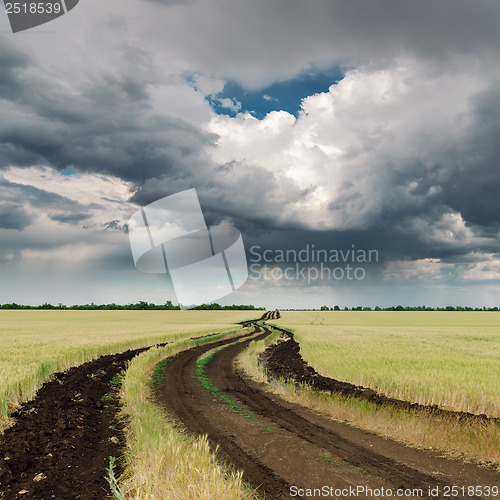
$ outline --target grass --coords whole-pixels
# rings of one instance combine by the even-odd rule
[[[110,381],[110,385],[115,388],[119,387],[122,381],[124,374],[124,370],[121,370],[113,376],[113,377]]]
[[[256,382],[267,384],[268,380],[266,371],[259,365],[258,360],[260,354],[269,346],[277,342],[281,335],[279,331],[274,330],[272,334],[262,340],[256,341],[252,341],[238,358],[238,363],[244,371],[250,374]]]
[[[110,487],[114,500],[125,500],[125,495],[124,488],[119,488],[118,481],[115,474],[114,466],[116,458],[112,456],[109,459],[109,465],[106,470],[107,474],[106,479]]]
[[[371,388],[386,395],[427,405],[437,404],[442,408],[500,417],[500,314],[493,312],[332,312],[283,312],[281,320],[273,320],[274,324],[293,330],[301,348],[301,354],[307,362],[323,375]]]
[[[8,416],[20,403],[32,399],[43,383],[49,380],[55,372],[63,371],[102,355],[167,341],[173,341],[190,336],[234,329],[234,322],[255,319],[256,313],[251,311],[77,311],[1,310],[0,315],[0,344],[2,348],[0,355],[0,434],[13,422]]]
[[[451,422],[442,418],[425,415],[389,407],[381,407],[364,400],[333,394],[321,393],[304,384],[298,386],[294,383],[281,380],[270,383],[264,370],[258,363],[258,356],[266,347],[279,338],[279,333],[263,341],[251,343],[248,348],[239,358],[240,365],[251,378],[258,382],[266,384],[267,389],[288,401],[311,409],[327,417],[418,448],[432,449],[448,457],[459,458],[475,463],[492,464],[500,470],[500,426],[493,424],[485,425],[469,422]]]
[[[160,498],[198,500],[198,499],[249,500],[257,497],[253,490],[243,483],[242,475],[218,463],[215,454],[211,453],[206,437],[193,437],[179,429],[165,411],[152,402],[151,379],[159,381],[159,374],[166,365],[164,360],[187,348],[210,341],[215,341],[225,336],[221,334],[208,339],[182,340],[161,348],[154,348],[141,354],[132,360],[126,372],[122,386],[121,401],[123,405],[122,416],[126,423],[126,432],[125,471],[123,477],[115,487],[124,492],[124,497],[128,499],[155,500]]]
[[[213,385],[212,381],[208,377],[205,372],[206,365],[223,346],[220,348],[216,348],[209,352],[207,356],[202,356],[197,360],[196,367],[196,375],[202,386],[211,393],[213,397],[224,403],[228,407],[235,413],[241,413],[245,418],[252,419],[256,417],[247,410],[231,399],[223,392]]]
[[[162,386],[165,373],[171,358],[166,358],[160,362],[156,365],[154,369],[149,383],[151,387],[155,388],[159,388]]]

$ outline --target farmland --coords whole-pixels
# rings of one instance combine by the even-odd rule
[[[492,312],[472,312],[462,313],[450,312],[312,312],[284,312],[281,320],[273,320],[275,324],[292,330],[301,347],[301,353],[305,360],[321,374],[336,379],[371,388],[388,396],[429,405],[436,404],[443,408],[474,413],[484,413],[491,417],[500,417],[500,325],[498,313]]]
[[[318,350],[331,350],[334,325],[329,323],[329,314],[346,328],[362,327],[361,332],[392,327],[403,332],[406,325],[437,328],[426,316],[398,318],[395,312],[370,318],[364,313],[283,313],[280,320],[268,314],[266,323],[252,322],[244,328],[234,323],[256,318],[255,311],[103,311],[14,311],[3,315],[2,334],[6,347],[3,360],[10,359],[11,367],[25,368],[25,376],[18,385],[34,382],[26,374],[32,365],[39,370],[35,386],[54,371],[64,369],[48,363],[80,365],[56,377],[16,414],[16,424],[6,430],[0,440],[0,488],[6,498],[15,498],[22,491],[30,498],[44,498],[55,493],[58,498],[69,498],[76,492],[90,499],[108,489],[105,470],[115,456],[118,469],[106,476],[121,498],[220,498],[228,500],[261,498],[288,498],[291,485],[329,484],[338,488],[351,484],[367,484],[372,488],[397,488],[402,484],[415,489],[452,484],[498,484],[498,472],[493,468],[482,468],[456,460],[445,460],[430,450],[453,450],[452,456],[498,465],[498,434],[496,424],[478,427],[474,422],[454,423],[429,416],[422,426],[418,416],[388,408],[370,408],[370,401],[341,401],[337,395],[313,393],[305,405],[301,390],[289,383],[279,398],[273,393],[281,384],[254,383],[234,361],[247,357],[262,376],[262,366],[257,366],[257,352],[274,343],[282,333],[268,327],[269,322],[290,324],[299,342],[312,345]],[[332,416],[328,410],[345,411],[348,403],[353,405],[352,413],[371,421],[371,426],[358,425],[356,418]],[[140,352],[126,349],[167,341],[173,342]],[[379,432],[388,422],[405,435]],[[88,363],[82,362],[106,352],[117,352]],[[4,378],[9,397],[12,405],[15,393]],[[416,441],[406,439],[409,430],[418,434]],[[407,333],[408,346],[419,356]],[[314,330],[330,334],[314,338]],[[427,448],[423,450],[410,449],[406,444]],[[381,340],[395,331],[389,330],[380,335]],[[319,358],[313,351],[312,366]],[[188,339],[217,332],[221,334]],[[378,433],[396,440],[378,437]]]
[[[33,397],[37,389],[57,371],[62,371],[104,354],[113,353],[161,342],[172,341],[185,337],[234,330],[234,322],[255,318],[257,313],[250,311],[29,311],[16,310],[12,311],[0,311],[0,344],[2,348],[0,355],[0,433],[9,425],[9,409]]]

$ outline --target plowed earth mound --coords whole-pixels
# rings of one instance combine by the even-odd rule
[[[13,416],[16,420],[15,425],[7,430],[0,438],[0,498],[5,499],[65,500],[74,499],[105,499],[110,492],[109,486],[105,479],[105,472],[110,456],[120,456],[120,450],[124,442],[122,427],[115,417],[118,410],[118,402],[110,381],[125,368],[127,362],[144,349],[137,349],[114,355],[107,355],[69,370],[64,373],[57,373],[54,380],[43,385],[35,399],[25,404]]]
[[[388,397],[371,389],[326,377],[319,374],[304,361],[300,353],[300,346],[291,333],[286,330],[275,328],[283,333],[282,341],[267,348],[259,360],[273,379],[291,379],[298,383],[305,383],[316,389],[364,399],[381,406],[391,406],[406,410],[422,412],[451,420],[468,420],[483,423],[494,423],[500,425],[500,418],[489,418],[484,414],[477,414],[441,409],[437,405],[429,406]]]

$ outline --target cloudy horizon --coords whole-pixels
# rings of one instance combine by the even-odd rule
[[[270,267],[277,269],[272,279],[249,279],[243,287],[219,302],[282,308],[332,306],[446,305],[499,306],[500,296],[500,5],[497,0],[375,1],[282,0],[249,2],[222,0],[82,0],[72,11],[46,25],[13,35],[4,11],[0,18],[0,303],[124,303],[144,300],[161,304],[176,297],[165,275],[143,275],[135,269],[126,230],[128,219],[142,206],[179,191],[196,188],[207,224],[235,226],[242,234],[250,264],[250,248],[299,251],[307,246],[344,252],[352,248],[377,251],[377,262],[358,262],[364,271],[363,278],[276,279],[288,264],[275,259]]]

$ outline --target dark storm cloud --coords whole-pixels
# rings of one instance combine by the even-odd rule
[[[0,173],[0,196],[4,200],[1,211],[1,220],[0,227],[17,229],[22,230],[33,222],[39,214],[46,213],[50,219],[61,223],[77,225],[91,216],[91,211],[100,208],[98,203],[83,204],[64,196],[28,185],[8,181]],[[9,208],[12,212],[9,216]]]
[[[115,219],[116,220],[109,221],[105,223],[102,223],[101,226],[102,227],[106,230],[110,230],[121,231],[127,233],[128,233],[128,225],[126,224],[121,224],[119,220]]]
[[[307,245],[320,249],[334,249],[346,252],[352,249],[376,250],[379,258],[366,266],[372,278],[383,273],[383,263],[400,260],[438,259],[444,263],[460,263],[469,255],[485,254],[500,255],[500,242],[497,237],[499,229],[492,231],[482,225],[466,224],[471,233],[462,235],[443,217],[449,209],[442,200],[435,200],[422,198],[420,203],[414,204],[393,201],[395,205],[389,204],[379,215],[375,217],[366,229],[327,230],[327,231],[308,229],[303,222],[293,222],[279,223],[273,218],[245,216],[240,211],[231,215],[235,225],[244,235],[247,249],[254,245],[258,245],[265,249],[294,249],[298,252]],[[213,212],[206,218],[216,225],[224,215]],[[456,231],[447,240],[440,235],[449,235],[452,231]]]
[[[470,123],[463,136],[449,150],[449,145],[443,145],[442,150],[431,152],[422,151],[420,161],[416,158],[405,166],[398,165],[399,171],[392,171],[385,185],[381,183],[379,187],[385,189],[385,203],[379,217],[374,217],[371,223],[375,225],[398,225],[397,222],[412,217],[423,217],[431,223],[438,221],[442,214],[452,211],[460,214],[466,225],[474,231],[477,236],[493,236],[500,226],[500,141],[500,93],[496,89],[475,97],[469,117]],[[400,189],[412,183],[412,189]]]
[[[252,231],[258,226],[264,230],[278,227],[282,225],[289,228],[290,224],[277,222],[279,215],[286,211],[286,205],[308,194],[308,190],[298,188],[294,182],[284,176],[274,174],[259,166],[234,161],[222,165],[212,166],[207,162],[204,169],[196,172],[196,178],[172,178],[166,176],[149,180],[132,196],[131,201],[141,205],[146,205],[160,198],[192,187],[196,188],[207,223],[213,225],[218,223],[225,218],[233,219],[241,231],[247,230]]]
[[[38,79],[33,80],[34,66],[30,74],[12,82],[16,90],[17,105],[7,110],[0,126],[0,167],[47,164],[59,170],[71,166],[80,171],[106,173],[140,184],[147,179],[175,171],[182,175],[183,166],[199,163],[199,150],[213,139],[197,127],[178,117],[165,116],[162,110],[153,109],[148,95],[148,63],[138,56],[139,62],[135,74],[117,74],[106,73],[87,85],[69,89],[53,81],[44,79],[42,68]],[[23,58],[12,58],[14,68]]]
[[[465,255],[479,251],[495,253],[500,252],[500,245],[493,241],[479,245],[475,242],[464,242],[463,246],[455,243],[430,244],[422,239],[420,234],[406,231],[402,228],[389,226],[382,228],[363,231],[318,231],[302,229],[271,229],[258,226],[244,232],[245,242],[248,248],[252,245],[261,245],[265,248],[278,249],[294,249],[299,250],[308,245],[320,249],[334,249],[346,251],[354,248],[368,250],[373,249],[379,251],[378,263],[401,259],[442,259],[448,262],[460,262]]]
[[[255,166],[234,163],[214,169],[213,175],[205,175],[200,172],[195,186],[187,182],[178,182],[168,177],[149,180],[132,198],[135,203],[146,205],[162,197],[191,187],[196,187],[207,224],[216,225],[227,218],[244,234],[247,248],[253,244],[268,248],[294,249],[299,250],[307,244],[320,248],[351,249],[353,244],[356,248],[379,250],[380,263],[400,259],[441,259],[452,262],[472,252],[500,252],[500,243],[496,237],[497,232],[489,227],[490,221],[485,215],[473,221],[466,209],[468,201],[476,213],[482,212],[489,203],[496,204],[495,197],[482,206],[483,198],[468,197],[467,190],[448,200],[449,193],[453,186],[448,180],[471,174],[469,189],[486,181],[474,165],[470,167],[471,172],[461,172],[455,163],[436,170],[417,164],[399,166],[400,170],[375,183],[376,189],[383,192],[383,202],[378,212],[370,214],[366,227],[362,229],[330,230],[314,230],[307,227],[317,225],[315,220],[297,220],[287,217],[288,205],[314,193],[314,187],[299,190],[291,180]],[[453,210],[459,211],[472,234],[461,234],[445,217]],[[351,197],[362,201],[363,194],[354,190],[351,194],[345,185],[339,197],[331,206],[342,205]],[[440,233],[446,235],[454,231],[453,238],[441,239]],[[492,163],[488,168],[494,175],[495,167]],[[412,181],[416,184],[410,191],[407,186]],[[437,236],[428,234],[435,229]]]
[[[459,54],[476,54],[480,51],[489,59],[497,57],[500,38],[498,27],[500,4],[495,0],[480,0],[476,2],[465,0],[421,0],[417,1],[383,0],[372,1],[356,0],[316,0],[310,3],[299,0],[255,0],[251,2],[228,0],[196,2],[192,8],[176,12],[175,21],[167,22],[162,40],[166,45],[178,41],[178,55],[193,65],[195,70],[236,81],[244,87],[256,90],[278,81],[293,77],[306,68],[327,67],[337,64],[354,67],[363,62],[374,61],[381,64],[403,54],[409,54],[434,61],[439,67],[453,64],[453,56]],[[157,30],[163,20],[158,19]]]
[[[24,53],[4,40],[2,42],[2,48],[0,51],[0,96],[1,98],[15,101],[22,93],[22,86],[20,86],[22,79],[22,70],[30,65],[30,58]]]
[[[89,218],[91,214],[83,213],[63,213],[61,214],[49,214],[49,218],[57,222],[65,223],[70,224],[78,224],[83,221]]]
[[[452,210],[459,213],[477,237],[493,235],[491,227],[498,224],[500,97],[495,90],[484,92],[471,105],[472,122],[466,137],[451,148],[447,143],[437,152],[422,152],[391,170],[385,166],[393,161],[390,152],[373,167],[371,190],[382,193],[383,203],[366,217],[365,228],[340,231],[310,231],[316,221],[296,220],[287,216],[288,205],[309,195],[315,187],[300,188],[288,178],[243,161],[214,166],[205,150],[218,139],[186,117],[170,115],[170,108],[159,109],[153,100],[154,87],[180,86],[183,82],[158,78],[150,54],[160,47],[195,69],[217,78],[229,75],[244,86],[255,88],[296,74],[306,67],[320,67],[333,62],[352,67],[370,60],[375,68],[390,67],[394,58],[408,53],[425,61],[421,70],[433,74],[457,63],[455,56],[470,55],[477,65],[470,73],[475,77],[497,61],[500,45],[500,3],[496,0],[442,0],[358,2],[353,0],[306,2],[293,0],[242,2],[200,2],[194,11],[175,12],[186,16],[186,20],[166,16],[161,32],[150,31],[142,47],[120,47],[119,60],[133,60],[131,67],[115,66],[111,56],[102,63],[102,67],[84,82],[70,82],[69,86],[62,85],[33,59],[10,46],[0,52],[2,97],[9,101],[0,123],[0,167],[48,164],[62,171],[71,164],[77,171],[113,174],[136,185],[130,201],[143,205],[181,190],[196,187],[208,224],[215,224],[228,217],[252,241],[266,245],[301,249],[305,242],[315,242],[318,246],[348,249],[352,246],[380,249],[381,259],[412,258],[454,258],[474,250],[495,251],[493,242],[454,241],[430,241],[425,238],[430,227],[447,229],[441,217]],[[3,181],[34,206],[60,207],[62,212],[51,215],[52,220],[76,224],[85,219],[89,208],[56,194]],[[345,180],[330,207],[332,212],[368,195],[353,178]],[[19,229],[27,222],[20,207],[13,208]],[[110,220],[103,229],[124,229],[122,224]],[[144,0],[151,3],[171,5],[179,2],[164,0]],[[358,137],[368,153],[368,138]],[[417,218],[421,226],[412,225]]]
[[[3,199],[13,200],[22,200],[22,203],[26,205],[28,204],[35,208],[55,208],[66,211],[80,212],[79,215],[81,215],[84,208],[90,209],[99,207],[99,205],[94,203],[85,207],[77,201],[71,199],[52,192],[37,188],[35,186],[17,183],[9,181],[0,174],[0,192]]]
[[[455,164],[450,168],[448,177],[442,186],[443,192],[443,198],[450,207],[461,213],[464,219],[472,224],[484,226],[500,226],[500,91],[494,89],[476,96],[473,103],[474,107],[473,121],[470,126],[466,142],[458,147],[459,155],[454,158]]]
[[[149,178],[168,173],[176,164],[187,162],[197,155],[199,148],[208,141],[208,137],[194,127],[180,121],[166,118],[153,118],[144,122],[144,112],[140,109],[134,110],[128,99],[123,99],[123,106],[110,106],[106,97],[102,95],[102,100],[97,98],[88,101],[88,108],[80,111],[72,124],[61,120],[40,118],[23,125],[10,122],[0,126],[0,140],[3,146],[0,155],[1,166],[17,165],[48,164],[62,171],[70,165],[82,172],[95,172],[112,174],[123,179],[141,182]],[[69,100],[65,103],[69,109],[72,104]]]
[[[500,45],[500,35],[497,25],[500,14],[500,4],[495,0],[482,0],[472,3],[466,0],[422,0],[417,2],[393,0],[379,0],[375,2],[351,1],[344,0],[331,2],[325,0],[329,14],[327,18],[333,21],[335,28],[339,29],[345,45],[350,42],[349,31],[360,43],[354,50],[364,47],[371,55],[373,50],[386,57],[407,50],[429,58],[448,56],[452,53],[475,53],[479,50],[489,51],[495,56],[494,47]],[[346,47],[348,53],[353,51]]]
[[[29,214],[21,204],[1,201],[0,204],[0,228],[9,229],[22,230],[28,226],[34,221],[34,217]]]

